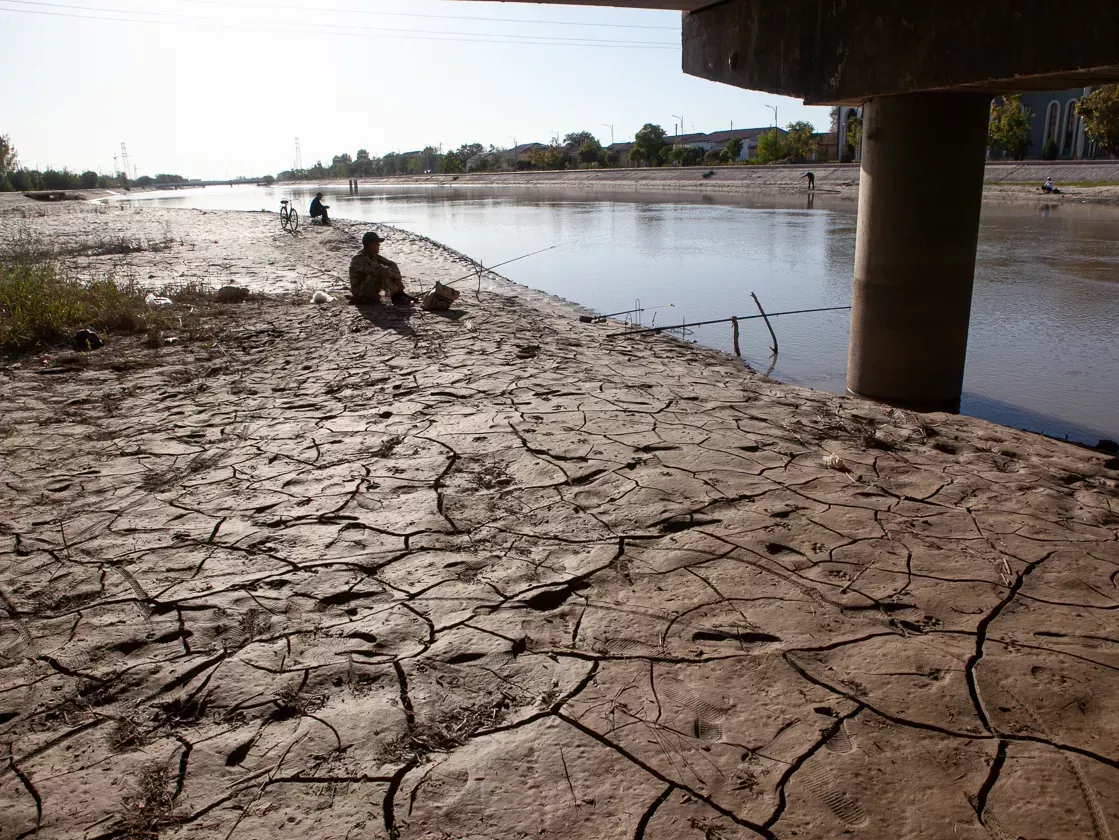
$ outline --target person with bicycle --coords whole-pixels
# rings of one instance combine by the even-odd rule
[[[352,258],[349,269],[352,302],[356,305],[376,305],[381,303],[380,295],[383,290],[394,306],[410,306],[416,300],[405,293],[400,270],[396,263],[379,254],[380,244],[385,240],[376,233],[371,231],[364,234],[362,238],[362,250]]]
[[[313,220],[317,218],[320,219],[320,224],[325,225],[329,225],[330,223],[327,211],[329,206],[322,203],[323,193],[319,191],[313,199],[310,205],[310,216]]]

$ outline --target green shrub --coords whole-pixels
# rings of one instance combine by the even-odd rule
[[[152,317],[145,302],[146,292],[132,281],[120,281],[111,275],[103,276],[84,283],[70,276],[57,256],[30,237],[24,236],[5,246],[0,253],[0,352],[13,353],[66,344],[78,329],[87,328],[108,332],[142,332],[149,328]]]
[[[1055,140],[1051,138],[1045,142],[1042,152],[1042,159],[1051,161],[1057,159],[1058,155],[1058,150]]]

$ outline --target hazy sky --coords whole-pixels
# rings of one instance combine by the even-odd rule
[[[166,172],[205,178],[277,172],[293,165],[295,137],[300,138],[304,166],[364,147],[375,155],[441,144],[450,148],[468,142],[507,146],[586,129],[604,141],[629,139],[646,122],[658,123],[671,133],[678,114],[688,131],[772,125],[774,104],[780,124],[806,118],[825,131],[828,109],[804,107],[796,100],[745,91],[685,76],[680,69],[680,13],[442,0],[322,0],[320,7],[297,0],[41,0],[0,0],[0,134],[9,133],[24,166],[111,171],[123,140],[138,174]]]

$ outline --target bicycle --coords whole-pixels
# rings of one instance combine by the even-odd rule
[[[281,201],[280,218],[282,229],[296,234],[299,224],[299,215],[292,202],[286,199]]]

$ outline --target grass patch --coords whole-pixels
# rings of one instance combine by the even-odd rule
[[[144,767],[128,786],[122,798],[122,811],[117,827],[120,835],[129,840],[144,840],[158,837],[161,830],[180,824],[184,817],[177,811],[175,803],[176,795],[171,775],[164,764],[152,763]]]
[[[149,307],[145,300],[149,290],[142,287],[133,279],[123,278],[113,271],[85,281],[76,278],[59,254],[31,235],[24,234],[5,244],[0,251],[0,353],[14,354],[67,345],[77,330],[86,328],[109,334],[147,334],[158,340],[164,330],[183,327],[183,318],[170,307]],[[198,282],[159,291],[177,302],[201,302],[213,299],[213,291]]]

